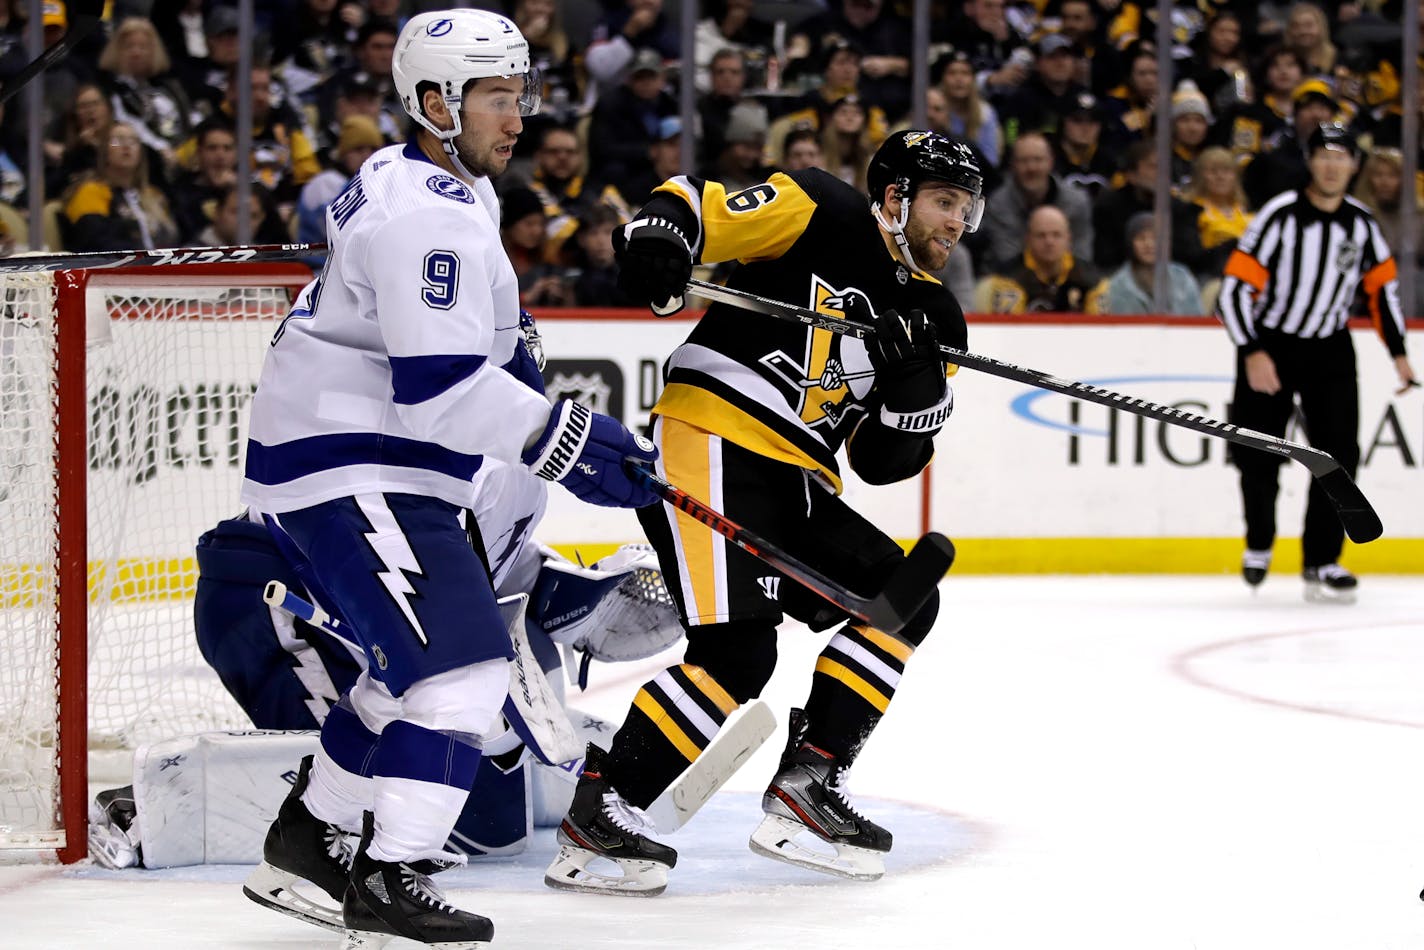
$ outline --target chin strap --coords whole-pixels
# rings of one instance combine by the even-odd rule
[[[912,271],[923,276],[930,276],[917,265],[910,250],[904,229],[909,217],[910,199],[906,198],[901,201],[901,211],[898,218],[888,221],[879,202],[873,202],[871,207],[872,213],[881,229],[892,236],[904,261]]]

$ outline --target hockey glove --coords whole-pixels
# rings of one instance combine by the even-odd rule
[[[623,461],[628,458],[637,463],[652,462],[659,454],[649,439],[635,435],[614,418],[592,411],[580,404],[566,399],[556,403],[546,428],[521,457],[536,476],[558,482],[583,501],[600,506],[636,508],[655,503],[658,499],[624,470]]]
[[[660,217],[637,218],[613,233],[613,245],[619,265],[618,287],[629,297],[652,308],[660,316],[666,316],[682,308],[685,289],[692,272],[692,256],[684,231],[670,220]]]
[[[947,381],[934,326],[922,310],[913,310],[902,316],[892,308],[874,317],[875,335],[867,342],[868,354],[876,372],[877,387],[883,401],[879,420],[890,429],[925,436],[933,436],[948,418],[953,408],[953,393]]]

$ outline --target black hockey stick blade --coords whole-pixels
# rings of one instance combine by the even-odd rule
[[[897,633],[931,597],[953,560],[953,546],[942,535],[930,534],[920,539],[882,591],[871,597],[860,596],[730,519],[713,508],[663,479],[654,472],[629,460],[625,465],[628,471],[664,501],[693,518],[791,579],[813,591],[842,610],[887,633]]]
[[[44,51],[10,79],[0,91],[0,106],[7,102],[31,82],[34,78],[54,64],[67,57],[77,43],[94,30],[100,21],[105,0],[70,0],[68,7],[69,26],[63,37]]]
[[[882,590],[866,607],[866,618],[875,627],[886,632],[897,631],[916,615],[932,595],[953,564],[955,552],[952,542],[942,534],[930,532],[920,538]]]
[[[1078,381],[1058,378],[1040,371],[941,345],[940,356],[956,365],[1142,416],[1242,445],[1290,458],[1306,467],[1332,503],[1350,540],[1363,544],[1380,536],[1384,530],[1380,519],[1359,488],[1332,456],[1312,447],[1095,386]],[[725,303],[776,318],[863,339],[874,333],[872,326],[803,308],[770,298],[693,279],[688,282],[687,291],[705,299]]]

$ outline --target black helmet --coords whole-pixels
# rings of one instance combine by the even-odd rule
[[[1359,151],[1355,136],[1345,127],[1338,123],[1322,123],[1311,134],[1307,143],[1307,156],[1313,155],[1317,149],[1333,147],[1345,151],[1353,157],[1358,157]]]
[[[927,180],[941,181],[968,192],[977,200],[973,202],[979,213],[966,220],[966,230],[976,230],[982,210],[983,174],[971,149],[940,134],[929,131],[907,130],[891,134],[878,149],[870,161],[867,176],[868,191],[872,202],[878,205],[883,201],[886,187],[894,185],[902,199],[912,197],[919,184]]]

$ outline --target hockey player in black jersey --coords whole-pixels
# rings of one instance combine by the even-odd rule
[[[905,556],[897,543],[841,501],[840,449],[856,474],[874,485],[900,481],[921,472],[933,453],[932,439],[952,411],[953,396],[937,346],[966,347],[966,327],[960,305],[931,274],[941,268],[965,231],[975,230],[983,212],[981,171],[968,149],[930,131],[892,134],[870,161],[869,197],[818,168],[780,174],[731,195],[717,182],[688,177],[671,178],[615,238],[624,292],[664,313],[677,307],[694,264],[739,260],[730,286],[876,326],[868,340],[780,322],[714,302],[664,367],[666,386],[652,413],[659,473],[851,589],[876,590]],[[600,767],[587,771],[559,833],[560,852],[545,876],[550,886],[625,894],[661,892],[677,854],[653,840],[642,812],[703,752],[735,708],[760,694],[775,665],[777,626],[788,615],[819,631],[840,626],[818,658],[804,710],[793,710],[791,740],[762,801],[766,815],[750,846],[768,856],[855,879],[879,878],[892,835],[854,810],[845,793],[847,771],[893,697],[906,662],[931,629],[939,605],[935,597],[895,636],[856,621],[669,505],[638,511],[689,632],[685,658],[644,684],[605,756],[589,754]],[[621,878],[588,868],[598,857],[620,865]]]

